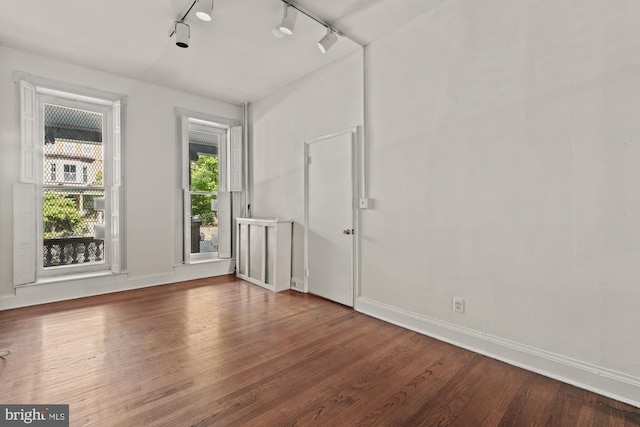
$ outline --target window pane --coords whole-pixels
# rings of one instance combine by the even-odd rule
[[[95,211],[94,199],[104,197],[104,190],[44,189],[43,194],[43,235],[44,239],[43,262],[44,267],[93,262],[103,262],[104,240],[95,238],[97,228],[104,225],[104,215],[102,211]]]
[[[214,192],[218,191],[218,143],[219,135],[205,132],[190,130],[189,134],[190,190],[195,191],[201,191]]]
[[[44,185],[53,185],[103,186],[103,149],[102,138],[103,114],[54,105],[44,104]],[[62,169],[62,174],[55,172]]]
[[[219,157],[221,145],[226,139],[226,130],[218,127],[209,122],[195,120],[188,123],[188,141],[183,141],[186,145],[188,153],[183,166],[186,170],[187,184],[189,191],[189,198],[185,207],[185,215],[191,215],[185,225],[191,229],[185,231],[185,237],[191,235],[190,241],[185,241],[185,248],[190,248],[191,260],[214,258],[218,252],[217,194],[219,187]]]
[[[211,208],[215,208],[217,201],[215,195],[191,194],[191,210],[192,214],[191,221],[191,253],[197,253],[218,252],[218,237],[217,212]]]

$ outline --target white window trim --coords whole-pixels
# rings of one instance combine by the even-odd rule
[[[14,82],[18,83],[22,81],[36,87],[39,93],[54,95],[60,95],[69,99],[81,102],[88,102],[92,104],[100,104],[106,106],[110,106],[119,101],[123,106],[127,104],[127,95],[104,91],[73,84],[35,76],[24,72],[18,71],[14,73]]]
[[[242,128],[239,121],[222,118],[175,107],[174,111],[177,118],[178,164],[178,173],[179,181],[176,199],[176,224],[175,257],[176,266],[232,258],[232,215],[231,208],[232,204],[231,191],[242,191],[242,158],[233,160],[229,157],[230,146],[234,146],[234,154],[242,156]],[[218,205],[218,250],[217,255],[205,257],[191,254],[188,245],[190,238],[190,218],[187,218],[186,210],[187,196],[189,192],[188,163],[184,160],[188,157],[188,133],[189,123],[212,126],[226,131],[226,139],[219,147],[219,190],[217,195]],[[234,178],[235,185],[232,190],[229,186],[229,165],[233,161],[234,165],[240,163],[240,168],[234,168],[234,173],[238,174],[239,178]]]
[[[54,97],[57,104],[61,100],[73,101],[75,103],[90,103],[93,109],[98,106],[109,110],[108,131],[103,133],[111,140],[109,154],[112,159],[113,170],[104,172],[105,182],[111,182],[105,189],[110,188],[112,202],[105,208],[105,215],[110,215],[111,228],[107,233],[111,244],[105,246],[105,265],[109,266],[111,274],[124,273],[125,259],[122,230],[124,230],[122,203],[124,199],[122,170],[122,152],[123,118],[126,101],[126,96],[81,87],[32,76],[21,72],[16,72],[13,79],[17,84],[20,113],[21,153],[20,180],[14,187],[14,222],[19,225],[14,228],[14,287],[37,283],[40,278],[44,279],[53,275],[74,275],[90,272],[99,272],[103,269],[99,263],[88,266],[80,265],[48,268],[45,273],[42,264],[42,232],[41,215],[38,210],[42,211],[43,161],[43,148],[40,143],[42,128],[36,108],[41,105],[42,99]]]

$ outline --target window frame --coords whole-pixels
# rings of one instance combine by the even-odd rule
[[[105,273],[104,265],[108,265],[112,275],[126,272],[124,244],[124,186],[122,149],[124,130],[124,120],[127,97],[124,95],[87,88],[34,76],[23,72],[14,72],[14,79],[18,97],[20,128],[20,178],[14,185],[14,244],[13,287],[19,287],[36,283],[51,276],[76,276],[80,274]],[[89,266],[79,265],[48,267],[46,273],[42,262],[43,246],[43,235],[37,231],[43,228],[42,215],[42,193],[44,182],[44,154],[42,112],[38,112],[38,103],[45,97],[55,97],[57,105],[62,98],[77,105],[82,103],[103,108],[108,112],[108,123],[103,122],[103,138],[113,138],[108,145],[110,152],[105,154],[105,159],[111,159],[111,167],[104,165],[103,180],[105,191],[105,217],[109,216],[111,227],[105,229],[100,237],[111,240],[109,249],[105,244],[104,264],[93,263]],[[56,165],[56,176],[61,172],[60,167]]]
[[[37,132],[36,141],[44,147],[44,124],[43,109],[45,104],[86,111],[102,114],[103,118],[102,129],[103,169],[103,183],[95,190],[103,190],[105,200],[104,229],[109,230],[112,225],[113,217],[107,214],[111,209],[110,185],[104,185],[113,181],[111,174],[112,162],[111,158],[113,137],[112,132],[107,131],[113,126],[112,108],[101,101],[91,103],[86,100],[80,101],[75,99],[76,94],[64,92],[55,93],[36,93],[37,115]],[[93,272],[102,272],[111,269],[112,253],[111,249],[112,241],[110,232],[103,236],[104,243],[103,260],[98,262],[45,267],[39,257],[37,267],[37,277],[41,278]],[[40,174],[44,167],[39,167],[36,174],[36,184],[38,199],[36,203],[37,237],[41,250],[44,244],[43,203],[42,196],[45,188],[44,177]],[[79,185],[77,165],[72,163],[62,163],[64,185],[60,188],[85,188]],[[44,150],[37,150],[38,163],[44,166]],[[69,171],[65,171],[68,167]],[[72,179],[68,179],[72,175]]]
[[[186,265],[193,263],[232,259],[232,191],[242,192],[242,169],[234,168],[233,180],[235,187],[229,187],[229,165],[243,164],[235,156],[242,156],[242,128],[240,121],[228,119],[182,109],[176,107],[174,111],[177,119],[177,134],[178,160],[177,164],[178,180],[176,199],[176,228],[175,251],[175,266]],[[218,227],[218,248],[217,257],[202,257],[198,255],[192,257],[190,250],[190,216],[187,207],[187,195],[190,191],[189,184],[189,163],[184,160],[188,158],[189,128],[189,121],[196,124],[204,122],[217,128],[225,130],[225,137],[219,147],[219,161],[218,165],[219,185],[217,197]],[[234,159],[229,156],[231,151],[234,155]],[[235,147],[230,151],[230,146]]]
[[[218,171],[218,190],[220,190],[221,184],[221,177],[223,173],[223,169],[222,164],[224,160],[224,147],[227,137],[228,129],[215,123],[191,118],[187,122],[187,135],[190,130],[206,133],[216,133],[221,136],[217,143]],[[218,195],[219,191],[205,191],[195,190],[191,188],[190,176],[191,160],[189,156],[190,142],[187,136],[187,140],[182,142],[186,147],[186,156],[183,156],[183,175],[186,171],[185,184],[186,188],[184,201],[185,231],[187,228],[187,218],[191,219],[191,197],[195,195],[215,196],[217,206]],[[185,260],[188,256],[190,262],[217,259],[219,256],[219,250],[208,252],[193,253],[187,249],[187,238],[185,235]],[[216,217],[218,213],[218,209],[216,207]],[[189,236],[189,241],[191,229],[189,229]]]

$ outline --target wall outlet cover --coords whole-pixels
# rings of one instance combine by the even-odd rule
[[[457,313],[464,313],[465,309],[465,304],[464,299],[458,297],[454,297],[453,299],[452,310]]]

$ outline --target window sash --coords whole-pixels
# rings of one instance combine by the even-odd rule
[[[176,248],[177,262],[185,264],[204,259],[231,258],[231,196],[226,191],[228,179],[227,167],[229,160],[227,156],[231,128],[236,127],[229,124],[222,124],[217,121],[207,121],[201,116],[194,117],[181,114],[178,118],[179,131],[180,161],[181,190],[179,216],[182,220],[182,224],[178,229],[179,238],[175,242],[179,242]],[[225,133],[218,140],[218,191],[216,197],[216,210],[218,222],[218,251],[205,254],[191,254],[191,194],[214,194],[214,192],[200,192],[191,190],[189,175],[190,166],[189,153],[189,129],[204,131],[211,131],[212,128]]]
[[[44,176],[37,175],[38,182],[37,219],[37,239],[41,254],[46,246],[44,236],[43,209],[43,189],[71,190],[79,192],[86,191],[103,191],[106,202],[103,217],[105,230],[110,230],[112,218],[108,213],[111,205],[110,186],[106,185],[112,181],[110,170],[110,160],[111,144],[113,137],[109,131],[113,122],[112,109],[104,105],[77,101],[66,96],[38,93],[37,98],[38,111],[37,116],[38,129],[37,136],[39,145],[44,143],[44,124],[43,109],[45,104],[93,112],[101,114],[103,118],[102,134],[103,154],[103,186],[78,186],[78,167],[74,164],[62,164],[63,181],[55,185],[44,185]],[[38,258],[37,269],[37,277],[47,277],[81,273],[102,271],[111,269],[112,260],[111,253],[112,239],[110,233],[105,233],[103,240],[103,247],[100,261],[87,263],[68,264],[57,266],[44,266],[44,259]],[[38,161],[40,165],[38,171],[43,171],[44,154],[41,150]],[[82,246],[72,245],[72,251],[81,250]]]

